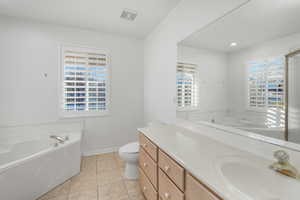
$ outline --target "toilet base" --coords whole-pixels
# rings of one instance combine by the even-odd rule
[[[138,170],[138,166],[137,163],[126,163],[124,173],[124,175],[126,179],[130,179],[133,180],[138,179],[139,174]]]

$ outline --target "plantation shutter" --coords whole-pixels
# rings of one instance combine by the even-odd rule
[[[177,65],[177,106],[180,107],[196,107],[198,98],[197,95],[197,66],[193,64],[178,62]]]
[[[253,61],[249,63],[248,74],[248,88],[249,106],[255,108],[274,108],[283,109],[284,105],[284,73],[285,75],[284,68],[284,59],[280,57],[279,58],[266,60],[262,61]]]
[[[108,61],[107,54],[101,51],[85,48],[72,48],[65,47],[63,50],[63,106],[63,110],[67,112],[73,112],[96,111],[103,111],[107,110],[108,106],[108,90],[109,76]]]

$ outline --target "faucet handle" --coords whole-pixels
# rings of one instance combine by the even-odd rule
[[[282,150],[278,150],[274,152],[274,156],[278,161],[280,163],[285,163],[289,161],[289,155],[287,154],[288,153]]]

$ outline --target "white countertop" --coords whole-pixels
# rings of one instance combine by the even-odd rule
[[[153,126],[137,129],[154,142],[156,145],[167,153],[180,164],[190,173],[197,178],[225,200],[258,200],[253,189],[254,192],[248,194],[235,188],[225,179],[220,171],[219,164],[224,158],[240,158],[246,160],[251,160],[251,163],[256,163],[268,170],[269,166],[273,161],[259,156],[216,140],[200,132],[203,131],[211,131],[210,134],[214,134],[214,129],[205,127],[201,130],[198,126],[198,131],[192,131],[188,129],[173,125],[153,125]],[[278,192],[275,198],[272,195],[272,190],[270,194],[266,195],[266,198],[259,198],[259,200],[294,200],[285,192]],[[288,181],[297,181],[290,178],[282,176],[274,172],[274,177],[281,176],[279,180]],[[261,179],[257,174],[257,185],[262,184]],[[240,177],[240,181],[247,181],[242,178],[244,177]],[[226,137],[232,137],[229,133]],[[298,186],[300,192],[300,183]]]

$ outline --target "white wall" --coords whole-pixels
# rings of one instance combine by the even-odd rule
[[[182,0],[169,14],[166,19],[162,21],[160,25],[147,37],[145,42],[144,59],[145,70],[144,71],[144,85],[145,89],[144,93],[145,105],[145,122],[158,120],[166,122],[175,122],[176,116],[176,103],[175,99],[176,93],[176,83],[175,81],[177,53],[177,43],[184,39],[189,35],[222,16],[233,9],[248,1],[245,0],[228,0],[224,1],[212,0]]]
[[[225,53],[210,50],[202,49],[179,45],[178,48],[178,61],[192,63],[198,65],[199,95],[199,102],[197,110],[200,112],[221,111],[226,111],[227,109],[227,54]]]
[[[111,111],[110,115],[105,117],[85,118],[85,130],[83,151],[87,152],[91,152],[119,146],[127,142],[136,140],[136,128],[143,125],[143,42],[135,39],[115,35],[72,28],[21,21],[10,18],[0,17],[0,91],[1,95],[0,102],[0,126],[45,123],[56,121],[62,121],[59,117],[58,113],[59,91],[60,87],[59,83],[60,57],[59,50],[61,44],[71,44],[104,49],[110,51],[112,72],[111,91]],[[44,73],[48,73],[48,77],[44,77]]]

